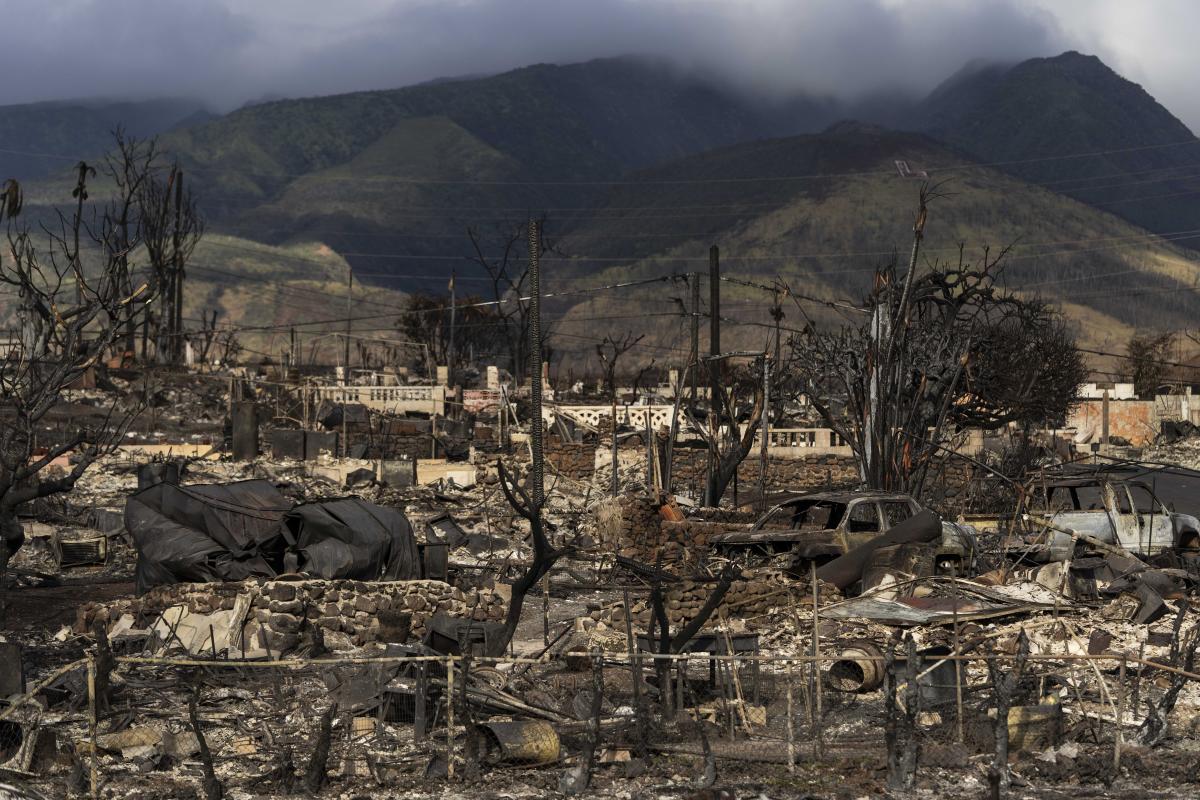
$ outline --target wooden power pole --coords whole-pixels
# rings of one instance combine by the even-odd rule
[[[184,176],[182,171],[177,171],[175,185],[175,220],[173,238],[174,273],[173,290],[173,318],[170,325],[170,336],[169,351],[172,356],[172,363],[179,364],[182,360],[183,349],[182,334],[182,317],[184,270],[184,263],[182,251],[182,224],[183,184]]]
[[[542,391],[542,347],[540,317],[540,225],[537,220],[529,219],[529,233],[530,321],[529,330],[531,405],[530,435],[532,455],[532,466],[530,474],[532,500],[535,514],[540,518],[544,497],[543,474],[544,461],[543,448]]]

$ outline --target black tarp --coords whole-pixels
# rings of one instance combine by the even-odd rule
[[[139,594],[156,585],[180,582],[238,581],[251,577],[270,578],[285,572],[302,572],[329,579],[396,580],[420,578],[420,562],[411,526],[402,513],[355,498],[296,505],[267,481],[253,480],[228,484],[181,486],[163,483],[138,492],[126,500],[125,523],[138,552],[136,579]]]
[[[285,559],[286,571],[312,574],[326,579],[347,578],[362,580],[408,580],[420,578],[420,562],[415,538],[410,523],[401,512],[356,498],[298,505],[285,515],[282,526],[288,531],[289,547]]]
[[[292,503],[267,480],[252,480],[227,484],[182,486],[166,483],[153,485],[128,497],[124,521],[138,552],[136,575],[137,591],[141,593],[154,585],[179,582],[203,582],[241,580],[251,576],[271,577],[278,573],[285,542],[280,522]]]

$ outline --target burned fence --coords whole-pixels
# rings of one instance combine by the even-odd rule
[[[1010,781],[1010,759],[1021,756],[1023,777],[1059,775],[1077,760],[1110,781],[1121,768],[1146,769],[1148,746],[1157,743],[1184,683],[1200,679],[1190,668],[1196,633],[1179,633],[1173,665],[1113,653],[1031,652],[1029,635],[988,647],[964,639],[957,649],[924,646],[908,635],[879,646],[838,644],[828,651],[769,657],[754,653],[758,643],[726,628],[684,653],[662,656],[643,646],[621,652],[577,648],[533,658],[489,658],[471,653],[446,655],[416,646],[389,645],[374,656],[247,661],[114,654],[103,641],[94,654],[50,676],[0,714],[0,765],[46,787],[72,784],[98,798],[149,785],[175,791],[286,793],[303,788],[370,786],[435,795],[446,782],[520,785],[582,796],[606,796],[643,787],[809,786],[847,771],[865,785],[877,777],[894,790],[912,788],[925,771],[964,768],[971,753],[985,761],[992,797],[1004,793]]]

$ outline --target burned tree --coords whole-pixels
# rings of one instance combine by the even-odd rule
[[[531,425],[531,441],[532,461],[526,488],[522,488],[515,479],[510,477],[502,462],[497,462],[500,486],[514,511],[529,522],[532,548],[532,560],[521,577],[512,584],[511,598],[501,634],[488,642],[487,655],[494,656],[502,654],[511,641],[519,622],[525,597],[564,554],[563,550],[552,547],[546,534],[543,513],[546,498],[543,483],[544,455],[543,451],[542,392],[541,368],[543,356],[541,332],[539,258],[542,252],[540,222],[530,219],[528,227],[530,271],[529,361],[532,367],[530,378],[530,391],[532,402]]]
[[[1138,396],[1144,398],[1153,398],[1167,381],[1170,349],[1175,339],[1173,331],[1160,334],[1151,334],[1139,333],[1131,336],[1126,346],[1126,357],[1135,391]]]
[[[451,308],[444,298],[428,294],[414,293],[406,298],[404,311],[397,324],[400,334],[410,342],[420,345],[417,358],[419,370],[430,374],[434,366],[441,364],[450,366],[452,374],[469,361],[472,355],[487,357],[503,352],[504,321],[500,313],[491,307],[480,305],[484,301],[479,297],[467,297],[458,306],[452,322]]]
[[[182,321],[183,287],[186,265],[204,233],[204,223],[192,192],[183,188],[183,173],[177,164],[173,164],[164,179],[144,181],[137,188],[140,211],[140,235],[151,269],[162,278],[162,308],[155,340],[157,358],[161,361],[174,364],[181,361],[184,349]]]
[[[716,506],[733,480],[740,465],[751,452],[764,409],[765,395],[761,365],[726,370],[725,377],[713,397],[708,422],[701,422],[689,413],[689,422],[697,430],[708,446],[710,465],[706,481],[705,505]],[[709,358],[710,367],[714,361]]]
[[[526,345],[530,332],[532,301],[528,295],[530,290],[529,261],[522,251],[527,229],[524,224],[510,227],[502,227],[489,234],[470,226],[466,231],[473,249],[470,259],[482,268],[490,279],[502,344],[510,359],[511,371],[516,382],[521,383],[527,378],[528,354]],[[552,241],[541,236],[538,245],[538,257],[556,251]],[[543,329],[541,338],[543,351],[548,351],[548,332]],[[533,221],[540,229],[544,229],[547,218],[543,216]]]
[[[1064,417],[1087,373],[1072,336],[1060,314],[1046,304],[1009,294],[997,286],[1007,249],[994,256],[986,248],[979,263],[968,263],[961,251],[956,265],[935,264],[918,275],[918,261],[930,194],[922,188],[911,257],[904,275],[898,274],[894,261],[877,272],[860,321],[836,331],[810,330],[791,338],[789,365],[822,420],[851,446],[859,462],[862,481],[874,489],[919,492],[931,463],[965,426],[994,429],[1010,423],[1029,425]]]
[[[611,404],[612,439],[611,452],[611,492],[613,497],[617,496],[618,490],[617,396],[616,371],[620,358],[639,343],[645,335],[634,336],[631,332],[618,339],[606,335],[602,341],[596,345],[596,352],[603,369],[605,386],[610,394]],[[642,373],[639,373],[638,379],[640,383]]]
[[[14,181],[4,183],[0,216],[8,222],[6,253],[0,254],[0,281],[14,300],[17,329],[11,346],[0,358],[0,393],[3,397],[0,430],[0,575],[24,540],[16,510],[26,502],[70,490],[92,463],[115,447],[139,409],[119,407],[115,397],[99,421],[69,420],[59,434],[48,438],[43,432],[63,393],[101,363],[111,349],[142,318],[158,296],[164,277],[164,262],[151,256],[143,266],[132,263],[147,231],[173,213],[170,204],[153,205],[149,201],[171,195],[154,161],[152,144],[118,138],[118,148],[108,167],[110,175],[121,175],[106,203],[91,201],[89,182],[97,170],[80,162],[70,211],[57,211],[54,225],[41,224],[39,233],[19,224],[21,189]],[[50,470],[53,463],[70,456],[70,465]]]

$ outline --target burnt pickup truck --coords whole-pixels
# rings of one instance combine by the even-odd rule
[[[710,537],[709,544],[718,554],[743,561],[764,560],[785,553],[793,554],[794,562],[822,564],[872,540],[923,510],[920,504],[908,494],[873,492],[827,492],[803,495],[787,500],[768,511],[748,529]],[[940,574],[962,575],[973,567],[975,555],[975,535],[971,527],[943,521],[941,539],[936,548],[935,567]]]
[[[1024,559],[1039,562],[1064,561],[1074,557],[1077,547],[1086,550],[1090,544],[1120,548],[1137,557],[1148,559],[1172,552],[1191,554],[1200,552],[1200,521],[1192,515],[1174,512],[1161,503],[1147,484],[1134,481],[1120,481],[1092,478],[1056,480],[1032,486],[1033,506],[1026,518],[1024,535],[1007,537],[1004,548],[1011,554],[1019,552]]]

